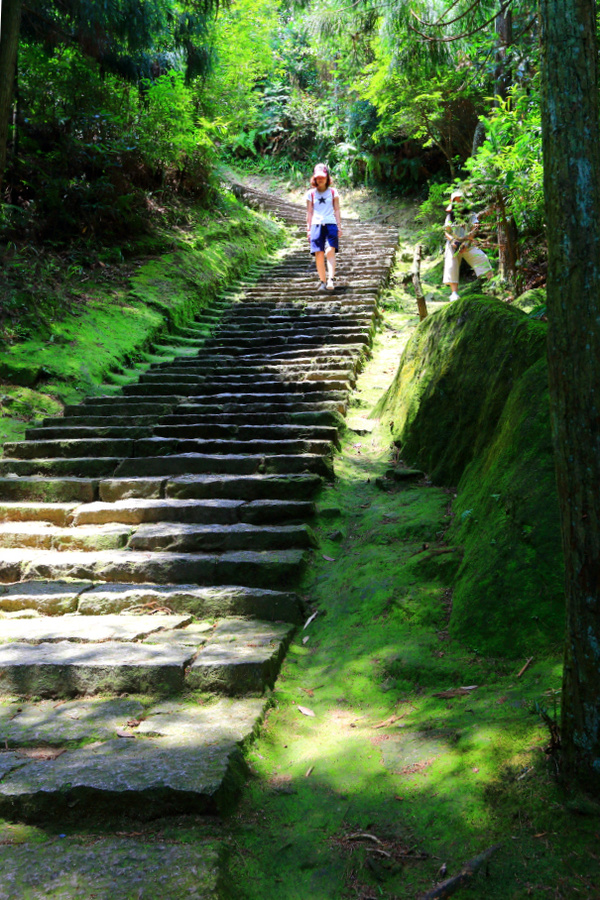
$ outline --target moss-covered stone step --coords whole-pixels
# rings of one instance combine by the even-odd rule
[[[0,500],[21,502],[30,501],[39,501],[45,503],[73,502],[86,503],[98,499],[100,479],[69,477],[56,478],[40,476],[18,476],[10,475],[5,477],[0,476]]]
[[[76,418],[93,416],[93,411],[100,409],[103,416],[106,411],[105,406],[110,406],[110,413],[113,424],[138,424],[140,416],[146,421],[155,421],[158,416],[169,413],[183,398],[179,397],[172,397],[170,402],[163,396],[159,402],[146,402],[138,401],[133,411],[130,404],[124,403],[121,396],[106,398],[94,398],[77,405],[66,405],[64,411],[64,418]],[[43,420],[44,422],[55,423],[57,418]]]
[[[251,587],[288,588],[298,584],[307,561],[306,551],[298,549],[260,551],[235,551],[219,553],[190,553],[150,552],[123,550],[99,551],[62,551],[19,549],[6,549],[0,559],[0,582],[5,584],[29,580],[62,580],[66,579],[129,583],[221,585],[240,583]]]
[[[76,526],[114,522],[136,525],[144,523],[177,522],[202,524],[231,525],[241,522],[257,524],[279,523],[310,518],[315,512],[314,502],[306,501],[259,500],[247,502],[243,500],[223,499],[210,500],[131,499],[105,503],[100,502],[82,505],[65,505],[69,511],[68,523]],[[10,520],[11,509],[9,504],[0,505],[0,516]],[[33,505],[27,507],[35,512],[37,508]]]
[[[186,399],[208,397],[210,402],[230,403],[234,402],[239,405],[262,403],[266,406],[284,404],[288,402],[299,402],[342,401],[347,398],[347,388],[340,390],[329,389],[321,387],[318,383],[304,382],[299,385],[284,384],[279,391],[264,391],[262,385],[257,385],[254,390],[239,391],[222,388],[214,393],[208,390],[204,392],[200,386],[188,389]],[[155,396],[159,397],[161,389],[160,385],[135,384],[126,386],[127,392],[126,396],[131,400],[143,395]]]
[[[111,523],[95,525],[84,525],[77,528],[63,527],[39,521],[0,522],[0,548],[35,548],[60,551],[65,550],[107,550],[124,548],[128,543],[134,527],[117,523]]]
[[[171,615],[193,615],[200,618],[247,617],[268,621],[284,621],[298,624],[305,619],[303,604],[296,593],[236,585],[202,587],[195,584],[152,584],[96,583],[89,581],[25,581],[15,584],[0,585],[0,617],[6,619],[37,616],[61,616],[71,613],[89,616],[130,613],[140,615],[147,613],[155,615],[157,610],[167,611]]]
[[[163,900],[170,897],[189,897],[195,900],[218,900],[222,896],[220,886],[224,846],[215,840],[196,842],[192,845],[176,845],[162,841],[145,842],[129,838],[96,838],[92,844],[50,840],[44,844],[37,843],[0,847],[0,868],[3,873],[2,900],[38,900],[40,885],[44,884],[44,896],[50,900],[74,900],[78,898],[109,897],[113,900],[126,900],[143,896],[145,900]],[[57,811],[60,815],[62,803]]]
[[[41,521],[64,527],[69,524],[73,513],[79,506],[78,502],[62,503],[8,502],[0,500],[0,522],[20,522]]]
[[[318,474],[304,472],[297,474],[278,475],[264,474],[248,475],[202,474],[167,477],[145,477],[135,476],[102,480],[96,495],[101,501],[109,503],[133,498],[152,499],[232,499],[249,501],[265,499],[280,500],[298,500],[313,497],[324,482]]]
[[[194,453],[187,453],[180,455],[136,458],[122,461],[114,470],[115,477],[196,474],[212,473],[227,475],[280,474],[313,473],[328,479],[333,479],[333,469],[331,460],[319,454],[310,453],[261,455],[257,454],[226,454],[222,455]]]

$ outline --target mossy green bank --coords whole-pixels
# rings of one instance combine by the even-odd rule
[[[189,322],[223,290],[239,277],[249,273],[251,265],[285,242],[285,231],[279,223],[245,208],[229,195],[222,197],[220,208],[208,214],[198,209],[194,225],[171,232],[169,252],[131,262],[127,267],[130,274],[123,283],[115,276],[116,287],[102,278],[86,280],[76,303],[70,303],[66,313],[50,322],[40,320],[38,335],[0,350],[0,442],[21,438],[30,421],[43,415],[56,415],[62,404],[77,402],[91,395],[116,391],[123,384],[133,380],[153,362],[186,354],[186,349],[172,340],[172,332]]]

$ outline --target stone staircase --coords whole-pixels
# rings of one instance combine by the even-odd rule
[[[25,441],[5,444],[0,473],[0,815],[13,821],[123,814],[145,819],[170,814],[219,812],[227,808],[244,780],[244,746],[256,733],[293,630],[306,616],[297,589],[315,543],[309,524],[320,485],[333,478],[333,456],[354,378],[369,349],[377,310],[376,297],[389,269],[396,242],[395,229],[346,222],[335,295],[320,295],[305,243],[303,209],[240,187],[246,201],[276,214],[300,230],[297,244],[245,284],[231,289],[159,349],[170,361],[155,364],[118,395],[92,398],[29,430]]]

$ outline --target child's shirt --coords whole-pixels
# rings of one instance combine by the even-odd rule
[[[310,189],[306,195],[306,201],[313,204],[313,213],[311,226],[326,224],[337,224],[334,208],[334,199],[339,197],[337,190],[332,187],[328,187],[324,192],[320,192],[315,188]]]
[[[449,212],[445,220],[445,229],[447,237],[452,240],[457,240],[464,239],[470,232],[475,225],[479,224],[479,219],[476,213],[467,214],[466,219],[452,221],[452,217]]]

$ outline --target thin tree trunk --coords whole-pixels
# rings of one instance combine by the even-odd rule
[[[18,45],[20,24],[22,0],[2,0],[0,13],[1,17],[0,26],[0,188],[1,188],[6,165],[8,136],[10,127],[11,109]]]
[[[547,301],[549,324],[548,345],[551,409],[564,556],[567,621],[561,726],[561,756],[563,777],[600,796],[600,337],[600,143],[595,0],[540,0],[542,43],[542,114],[545,196],[549,262]]]
[[[422,245],[419,244],[415,249],[413,260],[412,276],[420,322],[427,317],[428,313],[426,302],[422,289],[420,278],[420,268],[422,249]]]
[[[518,249],[517,241],[518,233],[515,221],[512,217],[507,217],[503,198],[499,193],[497,199],[500,214],[497,230],[497,240],[499,252],[499,274],[501,279],[516,288]],[[506,64],[507,50],[513,44],[512,11],[508,9],[498,14],[495,21],[495,28],[498,39],[498,46],[496,54],[495,87],[495,95],[494,106],[498,107],[501,103],[505,103],[508,98],[512,80],[511,73]]]

